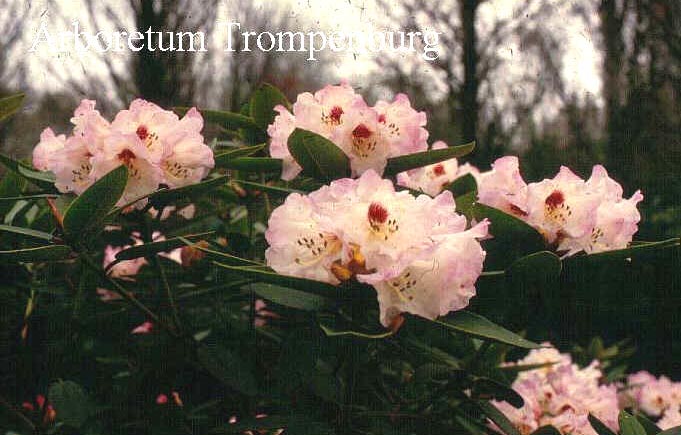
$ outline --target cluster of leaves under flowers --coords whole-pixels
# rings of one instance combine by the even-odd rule
[[[33,167],[2,157],[12,176],[3,180],[2,197],[19,201],[6,211],[2,229],[12,249],[0,252],[1,262],[25,269],[32,280],[41,283],[41,265],[60,266],[79,277],[81,291],[72,303],[77,307],[88,301],[135,309],[140,314],[125,330],[144,335],[166,335],[190,350],[171,366],[191,365],[237,394],[227,405],[205,407],[211,398],[184,385],[173,385],[174,407],[183,422],[210,411],[220,430],[231,432],[282,427],[296,433],[302,428],[317,434],[340,430],[390,434],[390,426],[419,428],[401,418],[424,413],[440,430],[497,431],[513,434],[553,423],[564,433],[582,426],[585,418],[606,406],[605,427],[617,428],[611,414],[617,410],[595,376],[574,375],[592,382],[573,401],[604,391],[596,406],[550,409],[534,405],[540,393],[511,382],[515,372],[528,369],[527,378],[554,370],[552,360],[541,367],[502,364],[509,347],[534,348],[539,346],[467,310],[480,276],[521,276],[529,270],[550,276],[561,273],[561,262],[585,257],[578,252],[624,258],[677,244],[678,240],[628,246],[637,227],[639,194],[623,200],[621,187],[599,166],[585,182],[565,168],[552,180],[525,184],[514,157],[501,158],[487,173],[456,161],[474,146],[449,147],[439,142],[428,148],[425,113],[415,111],[404,94],[370,108],[347,84],[300,95],[292,107],[275,88],[262,86],[241,113],[177,108],[184,118],[139,99],[109,123],[85,100],[75,113],[73,134],[67,138],[46,129],[34,154]],[[84,389],[70,382],[53,384],[48,395],[59,422],[88,431],[95,416]],[[221,332],[215,322],[206,322],[202,294],[231,289],[231,293],[209,307],[231,328]],[[201,133],[204,118],[234,140],[205,145]],[[482,270],[486,255],[495,256],[495,248],[509,251],[503,270]],[[179,208],[196,203],[197,217],[163,219],[169,210]],[[539,410],[563,417],[527,423],[514,416],[536,415]],[[40,295],[30,296],[23,335],[37,304]],[[148,403],[162,405],[162,386],[155,385]],[[274,377],[279,388],[273,399],[261,387]],[[302,392],[316,398],[313,407],[299,404]],[[253,348],[243,346],[254,330],[260,339]],[[367,383],[358,386],[348,380],[359,376]],[[252,373],[259,366],[277,368],[257,374]],[[352,388],[370,393],[360,400]],[[212,148],[231,147],[213,156]],[[269,245],[261,264],[264,241]]]

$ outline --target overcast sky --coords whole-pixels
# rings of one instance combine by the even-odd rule
[[[29,81],[42,89],[59,90],[63,84],[45,69],[46,62],[50,62],[69,74],[92,80],[101,77],[98,71],[100,66],[95,56],[79,53],[51,54],[44,43],[36,53],[27,53],[30,41],[34,38],[42,20],[47,20],[52,31],[62,29],[63,21],[57,20],[57,7],[70,19],[87,23],[81,0],[35,0],[30,3],[30,19],[24,33],[24,52],[20,53],[30,62]],[[580,95],[590,94],[599,96],[601,85],[599,67],[601,60],[598,52],[594,47],[590,26],[570,14],[571,1],[557,1],[553,16],[547,18],[555,30],[565,36],[565,51],[563,75],[570,91]],[[305,28],[292,30],[310,30],[311,25],[328,32],[335,30],[356,31],[386,30],[385,13],[378,8],[375,0],[279,0],[281,6],[292,18],[294,22],[305,22]],[[333,53],[330,58],[331,64],[329,81],[337,81],[342,78],[348,79],[354,84],[361,84],[372,74],[379,74],[370,55],[361,55],[346,53]],[[489,0],[479,8],[481,35],[498,19],[510,16],[525,4],[525,0]],[[498,48],[506,63],[504,74],[498,79],[512,81],[516,73],[526,71],[533,65],[512,40]],[[216,20],[228,21],[232,19],[228,6],[222,9]],[[122,68],[124,64],[125,53],[109,54]],[[418,71],[428,73],[428,63],[421,59]],[[112,28],[101,28],[95,30],[117,30]],[[595,9],[591,18],[596,21]],[[123,6],[127,1],[117,2]],[[107,27],[104,20],[100,26]],[[248,23],[241,23],[246,28]]]

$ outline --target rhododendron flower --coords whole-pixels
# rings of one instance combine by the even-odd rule
[[[632,404],[635,408],[639,409],[651,417],[659,417],[668,410],[678,410],[681,405],[681,383],[673,382],[666,376],[661,376],[658,378],[646,371],[642,371],[629,375],[627,379],[627,387],[623,392],[623,401]],[[670,420],[674,414],[670,414]]]
[[[134,279],[134,276],[138,273],[140,268],[147,263],[146,259],[143,257],[142,257],[131,260],[124,260],[117,263],[110,267],[108,271],[109,275],[113,278],[118,278],[130,280]],[[104,253],[103,266],[105,270],[116,260],[116,254],[130,247],[130,245],[119,247],[109,245],[105,248]],[[142,244],[141,239],[137,244]]]
[[[494,207],[511,214],[524,216],[527,212],[527,199],[526,184],[520,173],[518,157],[513,156],[506,156],[496,160],[492,165],[492,169],[477,176],[478,186],[478,201],[483,204]]]
[[[560,354],[554,347],[531,350],[527,357],[511,365],[525,365],[546,363],[547,367],[531,370],[521,371],[511,387],[524,398],[524,406],[516,408],[506,402],[493,402],[519,430],[521,434],[526,435],[545,425],[553,425],[563,434],[586,435],[597,435],[588,420],[588,415],[592,414],[613,430],[617,432],[619,411],[616,385],[601,384],[602,373],[596,360],[585,368],[578,367],[567,354]]]
[[[447,313],[465,308],[476,292],[475,283],[482,271],[485,252],[477,240],[487,235],[488,222],[484,221],[468,231],[445,235],[428,249],[423,250],[411,258],[403,258],[397,263],[387,268],[383,272],[369,275],[358,275],[358,280],[373,285],[377,291],[382,324],[387,327],[399,313],[406,312],[430,319],[434,319]]]
[[[300,173],[301,168],[291,155],[287,145],[288,138],[296,127],[314,132],[330,140],[343,150],[349,158],[353,176],[358,176],[371,168],[381,175],[387,163],[388,158],[426,150],[428,133],[423,127],[426,123],[426,114],[413,109],[406,95],[398,94],[392,102],[379,101],[374,107],[370,107],[347,83],[335,86],[327,86],[314,94],[308,93],[299,94],[292,108],[292,113],[282,106],[276,106],[274,110],[279,113],[267,130],[270,137],[270,155],[283,161],[282,179],[291,180]]]
[[[57,135],[49,128],[43,131],[40,142],[35,148],[33,154],[33,164],[38,170],[53,171],[56,179],[55,186],[62,192],[83,193],[94,181],[123,164],[129,168],[129,179],[118,205],[122,205],[152,193],[162,185],[177,187],[195,183],[202,179],[214,165],[212,150],[205,145],[201,132],[203,120],[197,109],[191,108],[183,118],[152,103],[139,99],[132,102],[130,108],[119,112],[111,124],[95,108],[95,101],[84,99],[75,111],[71,121],[74,126],[72,136]],[[143,206],[147,201],[139,201],[136,206]]]
[[[154,328],[154,324],[152,322],[146,321],[134,328],[131,332],[131,334],[142,334],[140,335],[150,334]]]
[[[63,149],[66,144],[66,135],[56,135],[50,127],[44,129],[40,136],[40,141],[33,150],[32,159],[32,163],[35,168],[42,171],[52,170],[53,165],[52,160],[56,154],[57,154]]]
[[[463,165],[459,165],[456,157],[442,162],[414,169],[397,174],[397,184],[411,189],[421,191],[431,196],[434,196],[442,192],[443,188],[455,180],[469,173],[477,178],[479,174],[478,169],[467,163]],[[447,144],[442,141],[437,141],[432,146],[433,151],[434,150],[447,148]]]
[[[675,407],[667,409],[660,420],[657,421],[656,424],[659,428],[663,430],[667,430],[672,428],[681,426],[681,413],[678,406]]]
[[[485,254],[477,240],[487,235],[487,220],[466,232],[466,218],[455,213],[455,203],[451,192],[445,192],[434,198],[424,195],[415,197],[406,191],[396,192],[391,181],[382,179],[371,169],[358,178],[337,180],[306,196],[295,193],[290,195],[282,206],[273,211],[265,237],[270,245],[266,252],[267,265],[282,274],[314,279],[335,284],[354,277],[359,281],[373,285],[377,289],[382,323],[389,327],[400,312],[408,312],[431,319],[466,306],[475,292],[474,284],[481,272]]]

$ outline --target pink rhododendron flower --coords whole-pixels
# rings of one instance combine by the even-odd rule
[[[291,194],[282,206],[273,211],[265,237],[270,245],[266,253],[267,264],[279,273],[319,280],[335,284],[353,277],[376,287],[381,313],[381,322],[388,327],[400,312],[408,312],[431,319],[466,306],[475,292],[474,284],[481,272],[485,254],[477,240],[487,235],[487,220],[466,231],[467,219],[455,212],[455,203],[451,192],[445,192],[433,198],[426,195],[415,197],[406,191],[396,192],[391,181],[382,179],[374,170],[368,170],[357,179],[340,179],[307,195]]]
[[[524,365],[545,363],[550,365],[537,369],[520,372],[511,387],[523,397],[524,405],[520,408],[516,408],[506,402],[493,402],[524,435],[528,434],[545,425],[553,425],[563,434],[586,435],[597,435],[588,420],[588,415],[593,414],[611,429],[617,432],[619,411],[617,393],[617,388],[614,384],[606,385],[600,383],[602,376],[598,361],[594,361],[586,368],[579,368],[567,354],[560,354],[554,347],[531,350],[527,357],[516,362],[517,365]]]
[[[426,114],[413,109],[406,95],[398,94],[392,102],[379,101],[374,107],[370,107],[346,82],[339,85],[328,85],[314,94],[308,93],[301,93],[292,107],[292,113],[282,106],[274,107],[278,113],[273,123],[267,128],[270,139],[270,155],[283,161],[282,179],[291,180],[300,173],[301,168],[290,154],[287,144],[288,138],[296,127],[314,132],[334,142],[349,158],[353,176],[358,176],[370,169],[382,174],[387,162],[388,158],[426,150],[428,134],[424,127],[426,123]]]
[[[141,267],[147,263],[144,257],[134,259],[121,261],[112,266],[108,271],[109,275],[113,278],[132,280],[139,271]],[[104,254],[103,265],[105,269],[116,260],[116,254],[130,247],[130,245],[119,247],[115,247],[110,245],[105,248]],[[143,244],[140,240],[137,244]]]
[[[443,188],[458,178],[470,173],[477,178],[479,174],[478,169],[467,163],[463,165],[459,165],[456,157],[442,162],[403,172],[397,175],[397,184],[411,189],[421,191],[431,196],[435,196],[441,192]],[[432,146],[433,151],[434,150],[447,148],[447,144],[442,141],[437,141]]]
[[[651,417],[659,417],[668,410],[677,411],[681,405],[681,383],[674,382],[664,375],[658,378],[646,371],[641,371],[636,373],[629,375],[627,379],[627,387],[622,393],[624,396],[623,401],[628,404],[630,401],[633,406]],[[674,416],[670,413],[669,419]]]
[[[53,166],[52,159],[66,146],[66,135],[56,135],[50,127],[44,129],[40,136],[40,141],[33,150],[32,159],[32,163],[35,168],[42,171],[52,170]]]
[[[192,107],[183,118],[152,103],[139,99],[132,102],[130,108],[119,112],[111,124],[95,108],[95,101],[84,99],[75,111],[71,121],[74,126],[72,136],[56,135],[50,128],[42,132],[40,143],[34,148],[33,159],[36,169],[54,172],[56,180],[55,185],[61,192],[82,193],[95,181],[120,165],[126,165],[129,170],[129,180],[118,205],[123,205],[154,192],[160,186],[179,187],[200,181],[214,165],[212,150],[206,146],[202,134],[203,120],[199,112]],[[139,201],[136,205],[141,208],[147,201]]]
[[[134,328],[131,332],[131,334],[150,334],[154,328],[154,324],[152,322],[146,321]]]
[[[667,409],[660,420],[657,421],[656,424],[660,429],[665,430],[681,426],[681,413],[678,406]]]
[[[526,192],[526,184],[520,173],[518,157],[513,156],[506,156],[496,160],[492,165],[492,169],[477,176],[478,186],[478,201],[483,204],[497,208],[507,213],[521,216],[526,214],[526,203],[527,199]]]
[[[166,394],[160,393],[156,398],[155,402],[159,405],[164,405],[168,403],[168,397]]]

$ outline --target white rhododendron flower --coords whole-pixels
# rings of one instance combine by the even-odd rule
[[[423,192],[431,196],[437,195],[449,184],[455,180],[469,173],[477,179],[480,170],[469,164],[459,165],[456,157],[442,162],[410,170],[397,174],[397,184],[404,187]],[[448,145],[442,141],[437,141],[431,146],[431,150],[446,149]]]
[[[291,180],[300,173],[301,168],[291,155],[286,144],[295,127],[311,131],[328,139],[338,146],[349,158],[353,176],[358,176],[371,169],[382,175],[389,158],[427,150],[428,131],[424,128],[426,121],[426,114],[413,109],[406,94],[398,94],[392,102],[379,101],[373,108],[345,82],[339,85],[328,85],[314,94],[308,93],[301,93],[292,107],[292,113],[280,105],[273,108],[278,114],[267,130],[270,139],[270,156],[283,160],[282,179]]]
[[[84,99],[75,111],[71,121],[74,126],[72,136],[57,135],[50,129],[45,129],[41,135],[40,142],[33,150],[33,164],[36,169],[53,172],[56,178],[55,185],[59,191],[80,194],[94,182],[120,165],[126,165],[129,170],[129,179],[118,205],[122,205],[154,192],[162,185],[178,187],[199,182],[214,165],[213,152],[205,143],[202,134],[203,120],[197,109],[191,108],[183,118],[152,103],[139,99],[132,101],[130,108],[119,112],[111,124],[95,109],[96,102]],[[144,205],[146,201],[138,201],[138,206]]]
[[[561,354],[553,347],[531,350],[527,357],[509,365],[550,364],[544,367],[520,372],[511,387],[524,399],[524,406],[516,408],[506,402],[493,402],[519,430],[521,434],[526,435],[545,425],[554,425],[562,434],[585,435],[597,435],[588,420],[588,414],[594,415],[611,429],[617,432],[619,409],[618,405],[617,388],[614,384],[601,384],[603,375],[599,367],[599,361],[593,361],[587,368],[581,368],[573,362],[569,354]]]
[[[623,190],[620,184],[611,178],[603,166],[599,165],[594,166],[591,177],[586,181],[575,174],[568,167],[562,167],[554,178],[526,184],[521,175],[517,157],[507,156],[495,161],[492,169],[477,176],[479,202],[496,208],[522,219],[539,231],[549,243],[566,256],[572,255],[582,251],[588,254],[627,248],[637,230],[640,217],[637,205],[644,198],[638,190],[628,199],[623,198]]]
[[[475,283],[482,270],[485,253],[477,240],[487,236],[488,221],[484,221],[466,231],[466,219],[455,212],[455,203],[450,191],[433,198],[423,195],[415,197],[406,191],[396,192],[391,181],[382,179],[374,170],[369,170],[357,179],[340,179],[306,196],[295,193],[290,195],[283,205],[274,210],[270,218],[266,238],[270,246],[266,252],[267,264],[280,274],[309,278],[336,284],[351,278],[373,285],[378,294],[381,323],[388,327],[400,313],[407,312],[431,319],[465,307],[475,292]]]
[[[681,406],[681,383],[671,381],[668,377],[664,376],[657,377],[646,371],[642,371],[629,375],[627,379],[627,388],[622,391],[621,397],[621,401],[626,404],[638,409],[651,417],[659,417],[663,415],[667,416],[667,420],[671,421]]]

